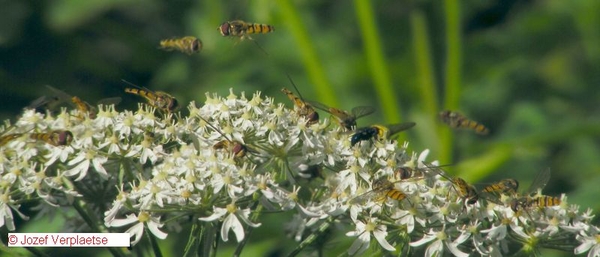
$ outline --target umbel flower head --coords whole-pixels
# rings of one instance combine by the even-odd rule
[[[146,232],[159,239],[167,239],[167,234],[192,225],[195,230],[209,235],[190,236],[188,245],[194,245],[193,240],[230,240],[229,231],[241,246],[251,236],[250,231],[265,222],[264,214],[292,212],[292,219],[284,227],[293,240],[301,241],[295,254],[312,243],[335,224],[354,240],[348,250],[349,255],[359,255],[367,250],[392,252],[423,251],[428,256],[439,256],[447,252],[460,257],[473,254],[499,256],[520,251],[533,254],[540,248],[555,248],[596,257],[600,251],[598,228],[590,223],[593,217],[590,211],[580,212],[578,206],[568,205],[564,195],[559,198],[505,191],[482,193],[461,179],[448,176],[437,163],[427,161],[428,149],[417,154],[407,152],[408,144],[376,136],[351,145],[352,133],[326,119],[311,122],[301,113],[257,92],[249,100],[242,92],[239,97],[232,92],[226,97],[208,94],[202,107],[193,102],[188,105],[189,115],[157,112],[153,107],[142,105],[135,111],[116,111],[114,106],[99,106],[97,116],[81,115],[79,110],[62,110],[56,115],[25,110],[15,124],[4,124],[0,141],[0,226],[15,230],[15,214],[24,219],[22,203],[35,201],[41,214],[61,214],[59,207],[85,206],[97,220],[104,220],[104,226],[92,224],[85,230],[72,219],[72,231],[129,231],[136,245]]]

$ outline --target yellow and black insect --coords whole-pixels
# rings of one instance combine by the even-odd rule
[[[521,209],[524,208],[541,207],[539,208],[554,206],[561,204],[561,199],[556,197],[548,196],[539,194],[549,181],[551,173],[549,167],[537,173],[528,190],[524,192],[521,196],[514,199],[510,202],[510,206],[512,210],[516,212]]]
[[[78,109],[81,115],[80,118],[83,118],[83,115],[87,114],[90,119],[95,119],[98,112],[97,108],[86,102],[76,96],[72,96],[63,91],[48,85],[45,86],[56,95],[53,97],[37,98],[40,99],[46,99],[50,101],[68,102],[72,105],[77,109]],[[108,105],[113,104],[115,105],[121,102],[121,97],[112,97],[110,98],[105,98],[98,101],[98,104]],[[49,102],[44,102],[46,103],[40,101],[38,104],[49,104]]]
[[[466,203],[471,205],[476,203],[479,199],[479,195],[476,190],[475,187],[467,183],[464,179],[458,177],[454,177],[452,181],[456,188],[459,196],[460,197],[464,199]]]
[[[462,198],[467,204],[471,205],[476,203],[479,199],[479,194],[476,188],[472,185],[468,183],[463,179],[459,177],[452,177],[439,168],[440,166],[436,167],[424,163],[430,170],[438,174],[451,182],[452,182],[453,186],[457,193],[458,197]]]
[[[281,90],[294,104],[296,111],[298,115],[307,118],[307,125],[311,125],[319,122],[319,115],[312,106],[312,105],[304,101],[298,89],[288,74],[288,78],[295,89],[298,93],[299,97],[297,96],[289,90],[285,88]]]
[[[530,196],[526,196],[515,199],[510,203],[510,208],[515,212],[516,212],[524,208],[541,208],[548,207],[557,206],[561,204],[561,199],[557,197],[548,196],[544,195],[532,197]]]
[[[185,36],[187,37],[169,39],[161,40],[159,48],[166,51],[170,51],[177,50],[186,54],[191,55],[200,51],[203,46],[202,41],[195,37],[191,36]]]
[[[395,183],[390,181],[386,178],[379,178],[373,182],[372,186],[372,190],[369,191],[351,199],[350,202],[353,203],[361,202],[366,200],[374,198],[378,200],[384,200],[385,197],[395,200],[400,201],[408,197],[403,192],[395,188]]]
[[[356,120],[360,118],[371,114],[375,112],[375,108],[370,106],[358,106],[353,108],[350,112],[343,110],[331,107],[318,102],[309,101],[310,104],[315,107],[331,114],[335,117],[338,123],[347,130],[350,131],[356,128],[357,125]]]
[[[424,169],[408,167],[398,167],[394,172],[394,177],[397,179],[401,180],[416,179],[420,179],[425,177],[426,170]]]
[[[5,145],[11,141],[24,135],[21,133],[13,133],[15,134],[10,134],[1,136],[0,139],[0,147]]]
[[[240,142],[229,139],[227,136],[216,127],[209,122],[205,119],[201,117],[199,118],[201,119],[214,130],[220,134],[225,139],[216,143],[212,148],[216,150],[225,149],[232,153],[235,158],[240,158],[245,157],[249,149],[248,148],[248,147]]]
[[[54,146],[61,146],[68,145],[72,142],[73,138],[73,133],[67,130],[55,130],[47,133],[34,133],[30,134],[30,138],[32,139],[39,140]]]
[[[453,111],[446,110],[439,113],[439,116],[442,122],[446,123],[448,125],[452,128],[459,129],[470,129],[476,132],[477,134],[486,135],[489,133],[489,129],[482,124],[475,121],[469,119],[463,115],[457,112]]]
[[[482,192],[485,193],[490,194],[494,194],[498,195],[503,194],[509,194],[513,195],[517,192],[519,184],[517,180],[510,178],[502,180],[487,186],[483,188]]]
[[[126,93],[134,94],[145,98],[150,105],[157,108],[162,111],[168,112],[168,113],[176,111],[180,107],[178,102],[176,98],[167,93],[160,91],[152,91],[146,88],[140,87],[133,84],[125,80],[121,80],[124,82],[134,87],[132,88],[125,88]]]
[[[376,137],[376,138],[380,139],[388,137],[400,132],[414,127],[417,124],[413,122],[404,122],[406,123],[401,123],[383,126],[384,125],[372,125],[368,127],[358,128],[352,136],[351,139],[351,146],[353,146],[359,142],[369,140]]]
[[[233,21],[227,21],[223,23],[217,28],[222,36],[227,36],[238,37],[242,39],[248,38],[249,39],[253,39],[248,35],[255,34],[264,34],[269,33],[274,31],[274,26],[265,24],[254,23],[250,23],[240,20],[235,20]]]

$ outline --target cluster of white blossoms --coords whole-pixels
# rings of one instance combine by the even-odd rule
[[[191,223],[201,232],[213,234],[190,236],[190,240],[214,240],[216,231],[223,241],[231,240],[230,231],[239,243],[246,242],[252,229],[258,227],[265,212],[294,212],[293,218],[284,227],[293,240],[302,241],[296,253],[312,243],[327,229],[345,227],[347,236],[355,238],[347,253],[355,256],[372,247],[372,251],[424,251],[426,256],[440,256],[448,252],[456,256],[480,255],[499,256],[520,251],[531,254],[542,248],[553,248],[596,256],[600,256],[600,235],[598,227],[591,224],[591,211],[580,212],[577,205],[568,205],[564,195],[560,197],[560,204],[550,204],[540,201],[518,201],[516,196],[502,193],[496,198],[481,195],[474,202],[461,186],[444,174],[435,162],[425,162],[428,152],[407,153],[407,144],[375,137],[352,146],[349,141],[352,134],[324,119],[311,125],[293,110],[257,93],[250,99],[232,93],[225,98],[207,94],[207,101],[199,108],[194,102],[188,106],[189,116],[160,113],[142,103],[137,111],[116,111],[113,106],[101,106],[94,120],[76,110],[65,110],[55,116],[26,110],[14,125],[6,124],[0,131],[4,140],[0,149],[0,226],[15,231],[14,219],[16,214],[26,219],[20,210],[23,203],[37,203],[40,213],[62,212],[56,207],[83,206],[94,214],[101,224],[88,224],[90,230],[130,232],[134,246],[146,232],[161,240]],[[52,131],[69,131],[73,137],[57,143]]]

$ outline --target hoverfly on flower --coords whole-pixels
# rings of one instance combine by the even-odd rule
[[[412,128],[417,124],[414,122],[406,122],[402,123],[387,125],[377,125],[377,124],[366,127],[356,129],[354,133],[351,138],[351,146],[353,146],[359,142],[369,140],[373,138],[382,139],[393,135],[400,132]]]
[[[349,131],[356,129],[357,124],[356,121],[358,119],[371,114],[375,112],[375,108],[371,106],[358,106],[353,108],[350,112],[325,105],[319,102],[309,101],[311,105],[319,109],[329,113],[335,117],[339,125]]]
[[[128,93],[137,95],[146,99],[149,105],[157,108],[162,111],[169,113],[176,111],[180,107],[178,102],[176,98],[165,92],[159,91],[152,91],[144,87],[140,87],[129,82],[125,80],[121,80],[124,82],[132,86],[134,88],[125,88],[125,92]]]
[[[307,119],[307,125],[311,125],[319,122],[319,116],[311,104],[307,102],[303,99],[301,94],[289,75],[288,74],[288,78],[296,91],[297,91],[299,96],[297,96],[289,90],[285,88],[281,90],[294,104],[295,110],[298,115]]]

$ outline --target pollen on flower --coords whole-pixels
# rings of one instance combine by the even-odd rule
[[[233,202],[229,204],[226,207],[227,212],[231,213],[235,213],[237,211],[237,207],[235,203]]]
[[[142,223],[146,222],[150,220],[150,216],[149,213],[145,212],[141,212],[138,217],[138,221],[141,223]]]

